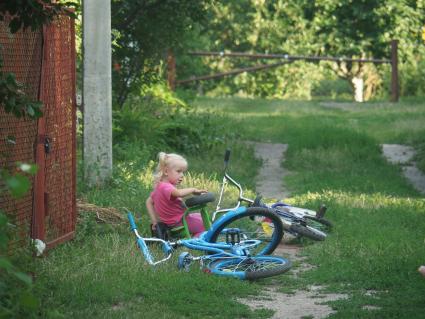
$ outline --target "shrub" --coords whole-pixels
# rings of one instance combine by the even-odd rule
[[[330,97],[335,98],[343,96],[348,96],[352,97],[353,91],[352,93],[352,88],[348,82],[344,80],[340,79],[323,79],[315,85],[312,89],[312,96],[326,96]]]
[[[115,158],[119,160],[129,158],[128,151],[135,157],[140,156],[144,158],[150,153],[152,158],[159,151],[188,153],[201,151],[225,142],[226,137],[233,136],[217,116],[212,117],[207,113],[200,113],[193,107],[189,106],[169,93],[156,89],[154,93],[146,91],[144,97],[134,98],[120,110],[115,110],[113,115],[113,130]]]

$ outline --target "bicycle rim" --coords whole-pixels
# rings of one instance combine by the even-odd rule
[[[282,257],[270,256],[258,256],[254,257],[240,257],[225,259],[210,263],[208,266],[210,272],[217,275],[235,277],[240,279],[253,280],[274,276],[287,272],[291,267],[290,261]]]
[[[319,218],[321,219],[311,216],[304,216],[304,220],[306,221],[307,225],[316,229],[318,229],[325,232],[330,230],[331,227],[332,229],[332,223],[328,220],[324,218]]]
[[[279,216],[269,209],[256,207],[248,207],[245,211],[222,223],[211,236],[211,243],[225,242],[228,237],[228,230],[235,229],[239,230],[240,240],[256,239],[262,242],[257,246],[249,249],[251,256],[271,254],[280,242],[283,236],[283,226]]]
[[[315,228],[309,226],[305,226],[298,224],[292,224],[290,228],[291,231],[294,232],[300,236],[306,237],[311,239],[313,240],[320,241],[324,240],[327,236],[324,232]]]

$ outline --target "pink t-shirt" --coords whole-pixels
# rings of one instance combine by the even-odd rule
[[[185,210],[184,204],[180,198],[172,196],[171,192],[175,189],[174,185],[168,182],[159,182],[156,186],[154,190],[151,195],[155,210],[159,216],[161,221],[168,225],[175,225],[180,223]]]

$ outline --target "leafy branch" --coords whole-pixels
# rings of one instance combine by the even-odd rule
[[[24,89],[24,85],[16,80],[14,73],[4,73],[0,71],[0,104],[4,109],[7,113],[11,113],[20,118],[21,117],[27,116],[34,119],[42,116],[42,103],[39,101],[33,101],[25,94]],[[0,62],[0,68],[1,66],[1,60]]]
[[[0,21],[4,21],[6,17],[10,15],[11,19],[8,25],[11,33],[15,33],[22,28],[23,29],[30,28],[34,31],[51,22],[58,14],[64,14],[76,19],[74,11],[68,8],[77,8],[77,4],[69,1],[62,3],[58,3],[54,0],[14,0],[6,1],[8,0],[0,2]]]
[[[77,9],[78,4],[71,2],[58,3],[54,0],[7,0],[0,2],[0,21],[6,22],[11,33],[13,34],[21,30],[29,28],[34,31],[51,22],[57,15],[62,14],[75,18],[77,17],[71,8]],[[24,93],[24,85],[16,80],[14,73],[1,71],[3,64],[0,56],[0,105],[7,113],[11,113],[18,117],[22,117],[27,116],[31,118],[37,118],[42,116],[42,103],[38,101],[33,101]]]

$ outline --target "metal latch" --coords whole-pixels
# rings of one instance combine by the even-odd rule
[[[44,144],[44,149],[46,154],[49,154],[51,150],[51,146],[50,142],[51,142],[49,138],[47,137],[45,137]]]

